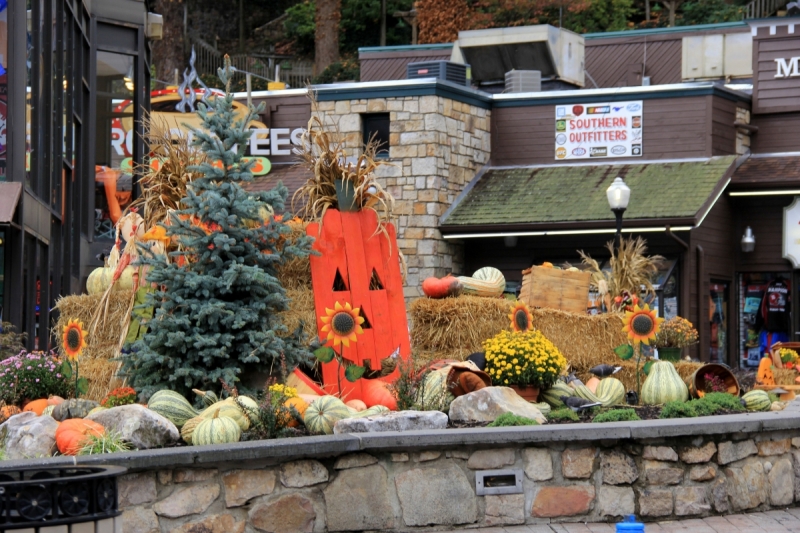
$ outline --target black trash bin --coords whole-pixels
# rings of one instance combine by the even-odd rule
[[[46,528],[49,533],[116,533],[122,531],[117,486],[118,477],[126,472],[126,468],[115,466],[63,466],[59,467],[29,467],[17,469],[0,470],[0,532],[24,529],[33,532],[39,533],[40,528]]]

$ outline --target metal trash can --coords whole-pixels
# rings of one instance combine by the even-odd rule
[[[58,467],[30,467],[0,471],[0,532],[23,530],[28,533],[118,533],[122,531],[121,513],[118,509],[118,494],[117,485],[118,477],[126,472],[126,468],[115,466],[62,466]]]

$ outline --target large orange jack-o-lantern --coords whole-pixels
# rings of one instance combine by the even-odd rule
[[[321,224],[312,223],[307,226],[307,234],[315,238],[313,249],[320,254],[310,256],[311,270],[318,330],[322,329],[321,317],[326,315],[326,308],[333,309],[336,302],[343,304],[347,302],[360,309],[361,316],[365,319],[362,325],[363,333],[347,347],[340,346],[344,360],[375,370],[381,370],[381,361],[399,349],[400,357],[406,359],[410,354],[410,344],[395,228],[391,223],[384,223],[384,231],[379,230],[376,212],[368,209],[354,212],[341,212],[335,209],[327,209]],[[345,380],[344,371],[335,359],[323,365],[323,389],[330,394],[336,394],[348,400],[362,399],[363,378],[353,383]],[[398,374],[397,370],[379,379],[392,383]],[[326,337],[323,333],[320,337],[325,342]]]

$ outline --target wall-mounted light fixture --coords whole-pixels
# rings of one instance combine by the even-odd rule
[[[754,251],[755,245],[755,237],[753,233],[751,227],[747,226],[741,241],[742,252],[750,252]]]
[[[517,245],[518,241],[518,237],[516,236],[505,236],[504,239],[504,243],[506,247],[511,248],[515,247]]]

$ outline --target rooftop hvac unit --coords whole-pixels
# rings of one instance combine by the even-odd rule
[[[505,93],[516,93],[541,92],[541,71],[535,70],[512,70],[505,73]]]
[[[462,64],[445,61],[429,61],[423,62],[408,63],[407,67],[407,79],[435,78],[466,86],[469,85],[468,74],[469,65]]]

